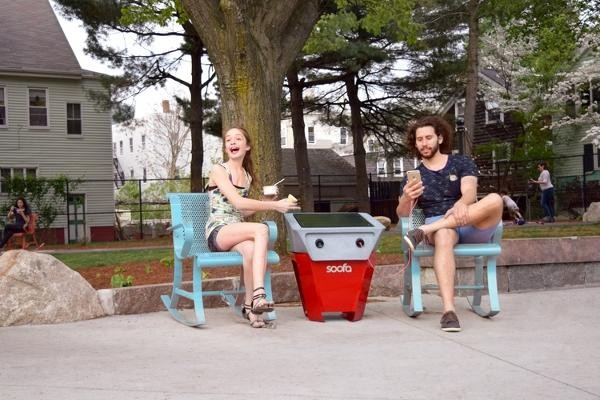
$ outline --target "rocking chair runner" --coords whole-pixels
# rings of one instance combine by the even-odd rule
[[[34,245],[36,250],[44,246],[45,243],[39,244],[36,236],[36,226],[38,214],[34,212],[30,216],[29,221],[26,227],[24,232],[15,233],[10,239],[7,245],[7,248],[11,248],[14,243],[16,248],[17,241],[20,237],[21,241],[21,248],[24,250],[28,248],[29,246]],[[27,240],[29,236],[30,240]]]

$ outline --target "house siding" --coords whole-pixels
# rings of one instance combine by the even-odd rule
[[[104,90],[98,80],[82,78],[74,79],[34,77],[20,77],[0,74],[0,86],[5,87],[8,126],[0,129],[0,148],[2,152],[1,167],[26,167],[37,168],[38,177],[54,177],[63,174],[72,179],[101,180],[106,181],[86,182],[79,185],[73,192],[86,194],[86,212],[91,213],[86,216],[87,237],[90,237],[90,227],[98,226],[113,227],[114,217],[114,206],[112,174],[111,121],[109,111],[101,111],[86,94],[89,89]],[[30,128],[28,110],[28,88],[47,88],[48,128]],[[82,135],[67,135],[66,103],[81,103]],[[52,227],[66,227],[66,216],[58,216]]]
[[[584,125],[578,126],[573,125],[557,128],[553,131],[555,139],[553,147],[556,154],[560,155],[555,163],[554,170],[554,176],[563,180],[569,180],[575,177],[581,178],[583,174],[583,162],[584,144],[591,143],[591,139],[584,141],[580,140],[586,135],[586,131],[590,128],[590,125]],[[595,162],[596,170],[592,173],[587,173],[586,180],[600,180],[600,169],[598,169],[598,162]],[[596,154],[599,149],[595,149]],[[597,158],[597,154],[593,157]]]

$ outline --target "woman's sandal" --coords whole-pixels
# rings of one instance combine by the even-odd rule
[[[243,304],[242,309],[242,313],[243,317],[249,321],[252,328],[262,328],[266,325],[265,321],[261,319],[259,315],[253,312],[252,309],[251,305],[245,304]]]
[[[264,287],[259,287],[254,289],[253,293],[261,290],[264,292],[256,294],[252,297],[252,304],[251,302],[252,309],[253,314],[261,314],[266,312],[270,312],[274,310],[274,303],[266,299],[266,293]]]

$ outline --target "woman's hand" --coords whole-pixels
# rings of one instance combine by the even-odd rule
[[[284,213],[292,211],[299,211],[300,207],[298,206],[297,202],[291,202],[286,198],[287,199],[282,199],[275,202],[275,210],[279,212]]]

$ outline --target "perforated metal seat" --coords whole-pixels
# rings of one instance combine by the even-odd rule
[[[203,296],[221,296],[231,308],[240,314],[245,290],[241,276],[239,282],[239,286],[230,290],[203,290],[202,279],[203,268],[242,266],[243,262],[241,254],[237,252],[211,252],[208,248],[205,235],[205,227],[209,214],[208,193],[168,193],[170,203],[173,235],[174,259],[174,270],[172,296],[164,295],[161,298],[167,309],[175,319],[184,324],[191,326],[198,326],[205,323]],[[280,263],[279,255],[270,249],[267,254],[267,261],[268,267],[264,283],[267,299],[272,301],[270,265]],[[182,289],[183,260],[189,257],[193,258],[192,292]],[[193,301],[195,318],[186,318],[178,308],[180,297],[188,298]],[[265,221],[269,229],[269,238],[270,246],[274,243],[277,237],[277,227],[273,221]],[[266,318],[272,320],[276,318],[275,312],[266,314]]]
[[[472,290],[473,296],[467,298],[473,311],[483,317],[491,317],[499,313],[500,309],[497,286],[496,267],[496,258],[501,252],[501,241],[503,229],[502,223],[500,222],[490,242],[478,244],[459,244],[454,247],[454,256],[459,257],[475,257],[474,284],[458,283],[454,288],[458,290]],[[421,274],[420,257],[433,257],[434,247],[424,244],[419,244],[410,258],[410,265],[404,270],[404,284],[402,300],[403,309],[408,316],[415,317],[423,312],[422,291],[430,289],[438,289],[438,285],[421,285]],[[421,210],[415,209],[411,218],[401,218],[399,226],[402,237],[410,230],[418,227],[425,222]],[[489,299],[489,308],[484,308],[481,303],[482,297],[487,291]],[[402,239],[402,248],[405,260],[408,261],[408,245]],[[486,268],[486,273],[484,276],[484,264]]]

